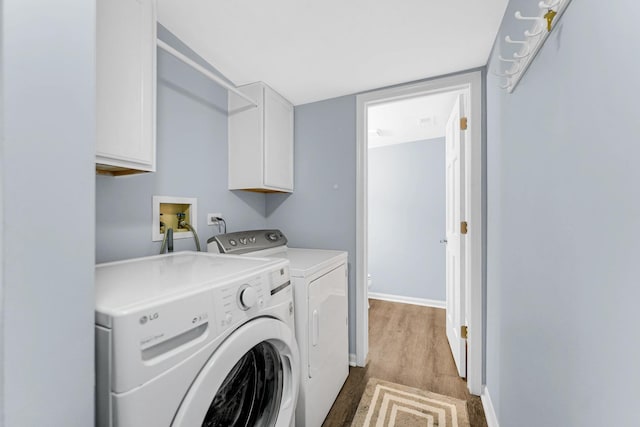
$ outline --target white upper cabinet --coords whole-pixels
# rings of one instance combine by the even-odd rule
[[[293,105],[264,83],[258,82],[237,88],[257,102],[258,106],[254,107],[233,93],[229,93],[229,189],[234,190],[238,189],[263,192],[293,192]]]
[[[155,170],[156,50],[156,0],[97,0],[97,116],[96,169],[100,172],[116,175]]]

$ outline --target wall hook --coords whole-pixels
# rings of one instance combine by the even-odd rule
[[[517,60],[524,58],[529,55],[530,51],[529,47],[529,43],[527,41],[523,41],[513,40],[510,36],[506,36],[505,39],[506,42],[512,44],[518,44],[523,46],[521,50],[521,52],[517,52],[513,54],[513,57]]]
[[[525,51],[526,52],[520,53],[517,52],[513,54],[513,57],[519,60],[520,60],[527,57],[531,54],[531,52],[529,48]]]
[[[524,33],[525,36],[530,38],[531,37],[535,37],[541,35],[543,32],[543,27],[540,27],[537,32],[533,33],[527,29]]]
[[[505,41],[508,43],[513,44],[517,44],[525,45],[529,44],[525,41],[513,40],[508,34],[505,38]]]
[[[543,18],[539,17],[527,17],[522,15],[520,11],[516,11],[514,16],[515,16],[516,19],[521,20],[528,20],[539,21]]]
[[[503,55],[499,55],[499,60],[504,62],[508,62],[515,63],[520,62],[516,59],[506,59],[501,56]]]
[[[515,69],[511,71],[506,71],[503,73],[492,73],[496,76],[500,77],[509,78],[514,75],[518,73],[520,70],[521,66],[520,64],[516,64]]]
[[[538,4],[539,8],[544,9],[550,9],[556,7],[560,2],[560,0],[556,0],[555,2],[545,3],[544,1],[540,1]]]
[[[548,32],[550,32],[552,28],[552,23],[557,14],[557,12],[552,9],[548,9],[548,11],[543,17],[546,19],[547,23],[547,28]]]

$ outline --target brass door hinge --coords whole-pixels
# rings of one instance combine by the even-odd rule
[[[462,327],[461,325],[461,338],[463,339],[467,339],[468,337],[468,327],[463,325]]]
[[[466,221],[462,221],[460,224],[460,233],[464,235],[466,235],[468,231],[468,224]]]
[[[460,117],[460,129],[463,130],[467,130],[468,125],[468,121],[466,117],[462,117],[461,119]]]

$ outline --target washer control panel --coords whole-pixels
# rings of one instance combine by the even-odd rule
[[[213,290],[213,295],[215,311],[218,320],[216,326],[219,332],[227,328],[235,324],[251,317],[258,311],[265,307],[271,297],[269,284],[270,282],[268,274],[264,274],[255,276],[242,282],[241,284],[235,283],[218,287]]]
[[[276,229],[263,229],[261,230],[253,230],[223,234],[218,235],[213,237],[208,240],[208,244],[215,242],[220,253],[235,254],[240,254],[287,245],[287,239],[281,231]]]

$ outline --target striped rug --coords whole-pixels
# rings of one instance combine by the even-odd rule
[[[356,427],[411,427],[415,426],[428,427],[470,427],[465,401],[438,394],[380,380],[372,377],[368,382],[351,426]]]

